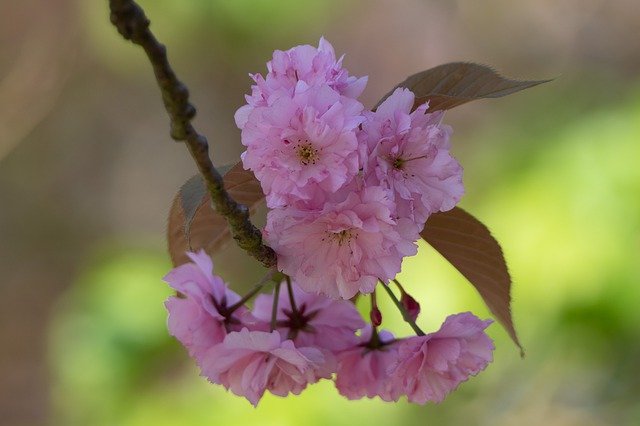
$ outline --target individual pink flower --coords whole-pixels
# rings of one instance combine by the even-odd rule
[[[424,104],[411,113],[414,102],[414,94],[408,89],[398,88],[373,112],[366,113],[366,119],[362,126],[360,137],[367,145],[370,155],[367,166],[368,184],[375,184],[380,181],[393,189],[400,217],[411,217],[421,229],[430,213],[449,210],[455,206],[463,195],[462,168],[449,152],[451,128],[440,123],[444,112],[427,113],[428,105]]]
[[[318,192],[335,192],[358,173],[359,167],[357,150],[358,146],[356,131],[362,120],[362,104],[352,99],[343,97],[327,85],[311,86],[299,81],[294,97],[280,97],[271,106],[255,108],[250,114],[241,134],[242,142],[247,148],[241,157],[245,168],[252,170],[259,181],[266,196],[268,206],[272,208],[286,206],[297,200],[312,200]]]
[[[245,328],[240,331],[229,333],[221,343],[213,347],[206,353],[202,363],[202,372],[211,382],[221,384],[236,395],[246,397],[255,407],[266,390],[276,395],[285,396],[289,393],[298,394],[310,383],[316,382],[319,378],[318,370],[324,363],[323,355],[317,348],[297,348],[291,340],[283,340],[278,332],[250,331]],[[325,372],[323,377],[330,378],[331,372]]]
[[[273,59],[267,63],[268,74],[264,77],[259,74],[250,75],[256,84],[252,86],[252,94],[246,96],[247,105],[240,108],[235,115],[236,123],[240,129],[243,129],[251,112],[256,107],[270,106],[280,97],[293,97],[299,82],[303,82],[307,86],[320,86],[325,85],[336,91],[339,95],[355,99],[361,94],[367,84],[367,77],[357,78],[349,75],[348,71],[342,67],[342,58],[336,59],[335,53],[331,44],[321,37],[318,48],[308,45],[297,46],[285,51],[276,50],[273,55]]]
[[[394,341],[393,335],[387,331],[382,331],[378,333],[379,341],[375,347],[370,347],[371,325],[364,329],[360,339],[361,343],[338,354],[338,365],[335,383],[340,394],[352,400],[365,397],[372,398],[377,396],[386,401],[397,401],[403,392],[392,379],[389,374],[389,367],[397,362],[398,356],[398,342]]]
[[[492,361],[493,341],[485,334],[484,329],[490,325],[491,320],[482,321],[471,313],[467,312],[448,317],[438,331],[424,336],[417,336],[403,340],[399,345],[398,351],[399,355],[397,363],[390,368],[390,373],[396,386],[406,393],[409,401],[421,404],[428,402],[440,402],[461,383],[482,370]]]
[[[278,254],[278,269],[293,277],[303,290],[336,298],[349,299],[359,292],[372,293],[378,279],[385,280],[393,278],[400,270],[403,256],[416,254],[417,248],[413,240],[404,238],[404,233],[392,216],[394,207],[385,190],[380,187],[366,187],[361,191],[349,192],[344,201],[336,203],[327,202],[321,212],[309,212],[292,208],[269,211],[264,232],[265,240]]]
[[[228,288],[220,277],[213,275],[213,265],[211,259],[203,250],[197,253],[186,253],[193,263],[184,264],[173,269],[163,279],[181,295],[171,297],[164,303],[169,313],[168,326],[170,333],[178,339],[187,349],[190,355],[199,363],[203,355],[208,349],[222,341],[227,334],[227,330],[239,329],[243,324],[247,325],[254,321],[249,311],[244,307],[240,307],[230,315],[225,315],[226,308],[239,301],[240,297]]]
[[[334,300],[321,295],[303,291],[297,284],[292,282],[293,296],[296,309],[292,309],[289,292],[283,285],[278,299],[277,328],[283,339],[289,338],[293,340],[297,346],[306,347],[315,347],[333,352],[343,350],[356,344],[357,339],[355,332],[366,325],[353,303],[343,300]],[[273,300],[273,295],[262,294],[255,300],[253,314],[257,319],[268,323],[271,319]]]

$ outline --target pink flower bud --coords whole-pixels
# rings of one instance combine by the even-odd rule
[[[370,312],[370,318],[371,322],[374,327],[380,326],[382,322],[382,314],[378,307],[376,305]]]
[[[411,296],[407,293],[403,291],[401,297],[401,302],[409,317],[411,321],[416,321],[417,318],[420,312],[420,304]]]

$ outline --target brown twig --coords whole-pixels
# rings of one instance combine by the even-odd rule
[[[238,245],[268,267],[276,265],[276,255],[271,248],[263,244],[261,232],[251,223],[247,207],[234,201],[224,188],[223,178],[214,166],[209,157],[209,146],[206,138],[197,132],[191,122],[196,113],[196,109],[189,101],[189,93],[187,87],[177,78],[168,61],[165,46],[160,43],[149,29],[150,22],[141,7],[132,0],[109,0],[111,21],[123,37],[142,47],[149,58],[158,84],[161,91],[164,104],[171,120],[171,137],[175,140],[185,142],[206,184],[215,210],[225,218]]]

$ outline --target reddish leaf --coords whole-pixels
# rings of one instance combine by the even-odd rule
[[[477,290],[498,321],[503,325],[510,336],[522,351],[512,320],[510,305],[511,299],[510,293],[511,285],[511,280],[501,248],[486,226],[464,210],[457,207],[449,211],[434,214],[429,218],[420,236],[432,246],[461,273],[466,277]]]
[[[231,234],[225,219],[214,211],[211,205],[210,198],[201,179],[193,177],[183,186],[174,199],[169,214],[167,234],[169,253],[174,266],[189,262],[184,252],[197,250],[204,248],[211,256],[231,240]],[[259,182],[255,178],[252,172],[244,170],[240,162],[229,170],[224,176],[225,187],[231,196],[238,202],[247,206],[252,213],[259,207],[264,198]]]
[[[374,110],[398,87],[409,88],[416,96],[413,109],[429,100],[429,111],[446,110],[477,99],[502,97],[552,80],[526,81],[513,80],[503,77],[487,66],[471,63],[458,62],[445,64],[414,74],[396,86],[379,101]]]

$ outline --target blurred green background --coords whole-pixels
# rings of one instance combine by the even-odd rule
[[[189,85],[200,114],[195,124],[209,136],[216,165],[234,162],[242,150],[232,116],[250,87],[249,72],[263,72],[273,49],[316,42],[322,34],[332,41],[352,74],[371,77],[362,101],[369,106],[406,75],[447,61],[468,60],[492,65],[511,77],[557,79],[553,82],[507,98],[470,104],[449,112],[445,120],[454,127],[453,150],[465,168],[466,195],[461,205],[486,223],[503,246],[514,280],[514,318],[528,356],[523,361],[499,325],[488,330],[497,343],[494,364],[439,405],[417,406],[369,400],[350,402],[340,397],[329,381],[313,386],[297,398],[265,397],[257,408],[202,379],[183,349],[167,334],[163,301],[170,293],[160,279],[170,268],[164,240],[166,216],[174,192],[194,171],[186,149],[168,138],[168,122],[143,52],[123,41],[108,22],[107,1],[28,0],[0,3],[0,419],[2,425],[201,425],[206,424],[305,425],[640,425],[640,87],[640,11],[636,0],[540,0],[533,2],[453,0],[314,0],[142,0],[158,37],[167,44],[176,71]],[[422,326],[432,330],[450,313],[471,310],[481,317],[490,316],[475,291],[433,250],[424,245],[417,256],[405,261],[400,279],[423,304]],[[231,252],[218,259],[219,273],[236,288],[247,288],[259,273],[252,262]],[[396,333],[410,333],[387,303],[385,321]]]

